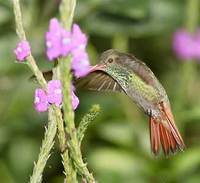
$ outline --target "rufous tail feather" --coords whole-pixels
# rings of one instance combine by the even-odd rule
[[[161,146],[165,155],[169,155],[171,151],[173,153],[174,153],[178,150],[182,150],[186,147],[185,146],[184,142],[175,124],[174,119],[169,106],[163,103],[161,103],[161,109],[166,120],[167,122],[167,126],[165,123],[165,125],[160,121],[151,116],[150,117],[149,121],[150,133],[150,139],[152,152],[156,155],[158,154]]]

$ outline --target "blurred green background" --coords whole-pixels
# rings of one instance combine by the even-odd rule
[[[122,51],[130,52],[147,63],[164,86],[169,96],[176,121],[187,146],[186,151],[167,158],[161,155],[156,158],[151,154],[149,140],[148,118],[125,95],[114,93],[100,93],[84,91],[78,91],[77,94],[80,98],[80,105],[76,112],[76,120],[77,124],[92,104],[100,104],[102,109],[100,116],[91,123],[83,142],[82,149],[84,157],[99,183],[158,183],[162,182],[179,183],[200,183],[200,74],[200,62],[184,62],[176,58],[172,50],[172,40],[173,32],[177,29],[188,24],[188,12],[194,12],[188,5],[186,0],[78,0],[75,18],[89,38],[88,50],[92,64],[95,64],[99,53],[110,48],[117,48]],[[19,183],[28,181],[33,169],[33,163],[37,158],[44,132],[44,127],[47,123],[47,113],[38,114],[33,107],[33,94],[37,85],[28,81],[31,71],[23,64],[16,64],[13,50],[18,40],[16,35],[11,1],[0,0],[0,183]],[[49,19],[58,15],[59,0],[21,0],[24,23],[28,38],[32,47],[33,54],[42,70],[47,70],[52,67],[52,63],[48,62],[45,55],[44,34],[48,27]],[[63,182],[62,165],[57,142],[45,170],[43,182],[54,183]]]

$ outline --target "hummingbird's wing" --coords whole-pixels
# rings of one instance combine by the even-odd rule
[[[124,90],[122,88],[115,79],[114,79],[109,75],[103,71],[96,70],[96,71],[91,72],[86,76],[82,78],[75,80],[75,82],[74,83],[77,88],[81,88],[98,91],[109,91],[120,92],[124,92]]]
[[[77,79],[73,78],[73,83],[74,83],[76,88],[80,88],[92,90],[99,91],[108,91],[119,92],[123,92],[123,91],[122,87],[118,84],[116,80],[115,80],[110,76],[103,71],[93,71],[86,76],[82,78]],[[52,78],[52,71],[50,70],[48,71],[43,72],[43,75],[47,81],[51,80]],[[33,76],[29,78],[31,79],[29,80],[33,81],[35,80],[35,76]]]
[[[146,82],[146,84],[148,84],[154,86],[156,84],[156,80],[157,80],[154,74],[148,66],[143,62],[135,58],[134,63],[133,61],[130,65],[131,70]]]

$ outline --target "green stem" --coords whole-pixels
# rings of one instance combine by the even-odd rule
[[[55,114],[53,113],[54,114],[53,119],[55,121],[57,121],[58,135],[59,142],[62,155],[63,164],[64,168],[64,172],[66,176],[66,182],[69,183],[76,183],[77,181],[76,172],[73,167],[71,159],[70,160],[67,144],[67,134],[65,133],[64,126],[62,119],[62,114],[60,110],[55,106],[53,106],[53,108],[55,112]],[[50,112],[53,112],[51,109],[50,110]],[[55,115],[56,114],[58,115]]]
[[[19,0],[13,0],[14,13],[15,17],[16,27],[16,32],[20,40],[26,40],[26,37],[25,32],[23,27],[22,18],[20,7]],[[45,90],[47,86],[47,85],[46,81],[43,76],[42,72],[41,72],[36,64],[36,62],[31,53],[27,58],[27,63],[29,67],[32,71],[34,75],[35,75],[38,82]]]
[[[61,112],[59,111],[58,110],[59,115],[58,118],[57,122],[58,121],[62,120],[62,123],[57,123],[58,131],[58,137],[60,145],[60,147],[62,155],[64,170],[64,172],[66,176],[66,183],[76,183],[77,181],[77,174],[75,168],[73,166],[72,161],[69,156],[69,154],[67,142],[68,139],[67,134],[65,131],[63,120],[63,116]],[[61,76],[60,71],[58,67],[55,67],[53,70],[53,79],[57,79],[61,80]],[[56,111],[56,108],[55,109]]]
[[[83,162],[80,148],[77,136],[74,119],[74,112],[72,108],[71,101],[71,82],[72,78],[71,73],[71,59],[69,56],[66,58],[60,58],[58,65],[58,68],[60,72],[60,78],[62,82],[63,90],[63,99],[64,119],[66,127],[66,131],[69,136],[68,144],[70,148],[70,154],[74,162],[74,164],[80,174],[84,177],[85,177],[88,182],[95,182],[93,177],[92,175],[87,168],[86,164]],[[72,29],[71,28],[72,23],[76,4],[76,0],[62,0],[60,7],[60,11],[61,19],[63,26],[68,30]]]
[[[100,110],[100,106],[98,105],[93,105],[89,112],[82,118],[77,130],[77,134],[79,143],[79,147],[80,146],[86,130],[87,130],[88,125],[97,117],[98,114],[99,116]]]
[[[59,67],[61,75],[61,79],[63,86],[63,101],[64,117],[66,126],[65,130],[66,129],[67,134],[69,137],[68,144],[70,148],[70,154],[79,173],[80,174],[84,177],[85,177],[87,181],[92,183],[95,182],[93,177],[92,175],[87,168],[86,164],[83,162],[82,157],[82,156],[78,140],[74,120],[74,111],[72,110],[70,93],[71,83],[71,76],[69,68],[70,68],[70,57],[66,58],[60,58],[59,63]]]
[[[42,174],[43,172],[47,161],[50,156],[50,152],[54,144],[54,140],[56,133],[57,129],[56,127],[56,123],[54,119],[53,118],[53,111],[49,113],[48,127],[49,128],[45,129],[45,134],[44,139],[42,143],[42,145],[40,149],[40,154],[39,152],[38,160],[34,167],[32,176],[30,178],[30,183],[41,183],[42,181]]]
[[[42,173],[46,164],[47,159],[48,159],[50,151],[52,147],[53,146],[48,146],[48,151],[46,150],[44,145],[43,144],[40,151],[43,152],[39,154],[38,161],[34,168],[33,174],[31,177],[31,181],[35,181],[37,182],[41,181]],[[54,106],[50,106],[49,109],[49,122],[54,117],[57,124],[54,129],[55,131],[57,126],[58,126],[59,134],[59,138],[61,147],[64,148],[63,142],[66,140],[65,135],[63,135],[64,130],[61,130],[65,128],[60,125],[63,124],[63,120],[61,116],[61,110],[58,108]],[[16,25],[16,30],[17,34],[21,41],[22,40],[26,40],[26,37],[25,32],[23,27],[22,18],[20,7],[19,0],[13,0],[13,4],[15,17]],[[33,56],[30,54],[27,58],[27,63],[29,67],[32,71],[33,73],[36,77],[36,79],[43,89],[47,90],[47,83],[42,73],[39,69]],[[69,172],[65,175],[69,175],[66,180],[71,180],[71,176],[73,179],[74,175],[75,174],[70,174],[72,165],[69,159],[68,151],[64,151],[66,152],[62,155],[65,171]],[[51,133],[47,140],[55,138],[54,137],[54,133]],[[45,159],[46,161],[42,160],[42,162],[41,159]]]
[[[71,96],[70,92],[71,84],[70,61],[69,57],[67,58],[61,58],[58,63],[58,65],[55,69],[55,77],[60,80],[61,80],[63,88],[63,103],[64,115],[65,123],[69,125],[68,126],[69,130],[66,130],[69,139],[73,138],[70,132],[72,128],[75,128],[74,123],[73,125],[74,119],[74,113],[71,106]],[[76,4],[76,0],[63,0],[62,2],[61,0],[60,11],[61,21],[66,30],[70,30],[73,19],[74,12]],[[72,162],[69,156],[68,151],[67,149],[63,149],[63,164],[65,168],[66,178],[66,182],[69,183],[77,182],[76,177],[76,171],[72,164]],[[64,125],[62,124],[59,128],[61,129],[62,133],[66,133],[64,131]],[[68,143],[62,142],[64,143],[63,147],[67,147]],[[62,138],[63,134],[60,134],[61,139]],[[66,122],[66,119],[68,119],[68,122]]]
[[[70,32],[72,24],[75,10],[76,4],[76,0],[62,0],[60,7],[60,15],[61,21],[66,30],[69,30]]]
[[[199,2],[200,4],[199,0],[187,0],[186,9],[186,20],[185,25],[188,30],[188,31],[193,32],[195,32],[198,27],[199,15]]]

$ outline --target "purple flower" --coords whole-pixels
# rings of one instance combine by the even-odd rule
[[[48,56],[49,60],[53,60],[60,56],[67,56],[71,52],[73,57],[72,62],[72,68],[76,77],[81,77],[87,74],[89,70],[90,66],[88,56],[86,51],[85,50],[87,43],[87,38],[85,34],[81,31],[80,27],[76,24],[73,25],[72,29],[72,33],[67,31],[60,25],[59,21],[55,18],[54,18],[50,20],[49,30],[46,34],[47,58]]]
[[[60,106],[62,102],[62,86],[60,80],[52,80],[48,82],[47,97],[49,99],[47,99],[50,104],[54,104],[59,107],[60,107]]]
[[[194,41],[192,37],[187,31],[183,30],[179,30],[174,34],[173,41],[173,48],[177,56],[182,59],[189,59],[193,58],[194,54],[195,45]]]
[[[67,31],[60,25],[59,21],[55,18],[54,18],[50,20],[49,30],[46,34],[45,36],[46,40],[47,54],[48,59],[52,61],[60,56],[66,56],[69,52],[71,49],[71,33]]]
[[[78,98],[75,94],[75,92],[74,94],[75,89],[73,85],[71,85],[71,97],[72,107],[74,111],[78,106],[79,104],[79,99]]]
[[[81,30],[79,26],[80,25],[74,24],[73,23],[72,32],[72,44],[71,42],[72,51],[78,49],[85,50],[87,43],[87,37]]]
[[[87,74],[88,74],[90,67],[89,59],[86,51],[82,50],[77,50],[73,52],[72,64],[72,68],[74,72],[74,74],[77,78],[85,76]]]
[[[16,48],[15,48],[14,52],[16,56],[16,59],[20,62],[24,61],[26,58],[26,57],[30,55],[30,53],[31,49],[29,44],[28,41],[22,41],[18,43]]]
[[[49,30],[46,34],[45,36],[46,40],[47,54],[47,58],[48,56],[49,60],[52,60],[56,58],[60,55],[60,30],[61,28],[59,23],[57,19],[55,18],[54,18],[50,20],[49,29]]]
[[[71,47],[72,57],[72,68],[74,72],[74,74],[77,78],[85,76],[89,72],[90,66],[88,55],[85,49],[86,49],[87,43],[87,38],[85,34],[81,31],[80,27],[76,24],[74,24],[72,28],[72,43]]]
[[[40,88],[39,88],[35,90],[35,96],[34,103],[35,109],[39,112],[43,112],[47,111],[48,107],[48,105],[49,105],[47,100],[47,96],[44,90]]]
[[[71,95],[72,105],[73,110],[74,110],[78,107],[79,103],[79,99],[78,98],[73,91],[71,91]]]
[[[87,44],[87,38],[85,34],[81,31],[80,27],[76,24],[73,25],[72,29],[72,33],[67,31],[60,25],[59,21],[55,18],[54,18],[50,20],[49,30],[46,34],[46,37],[47,55],[50,61],[60,56],[67,56],[70,52],[72,55],[72,68],[76,77],[81,77],[85,75],[89,72],[90,66],[89,59],[87,53],[85,49]]]
[[[192,59],[196,59],[200,60],[200,31],[197,32],[193,34],[190,33],[185,30],[181,29],[183,30],[179,30],[174,34],[173,43],[173,48],[176,54],[179,58],[187,60]]]
[[[47,95],[46,93],[43,89],[39,88],[35,90],[35,98],[34,102],[35,108],[38,112],[43,112],[47,111],[48,108],[50,104],[54,104],[58,107],[61,107],[63,95],[62,97],[62,89],[61,82],[58,80],[52,80],[48,82],[47,91]],[[79,103],[79,99],[78,98],[75,94],[74,91],[75,89],[73,85],[71,85],[71,102],[73,110],[74,110],[78,107]]]

